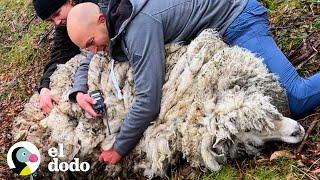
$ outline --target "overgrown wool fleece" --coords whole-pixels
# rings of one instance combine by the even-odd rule
[[[261,60],[248,51],[238,47],[229,47],[211,30],[205,30],[187,46],[177,45],[166,45],[166,74],[160,113],[158,119],[146,130],[142,139],[138,145],[128,157],[134,165],[135,170],[144,170],[144,174],[150,177],[157,175],[163,176],[165,168],[170,164],[174,164],[178,153],[182,154],[193,167],[203,167],[217,171],[220,167],[216,154],[211,148],[222,139],[236,143],[235,135],[239,133],[254,130],[265,130],[270,131],[275,127],[271,120],[284,118],[282,114],[288,114],[286,95],[274,75],[269,73]],[[97,161],[100,148],[109,149],[113,144],[122,122],[135,98],[134,79],[129,63],[114,63],[114,74],[121,89],[122,99],[117,96],[118,92],[111,76],[112,62],[106,57],[99,55],[95,55],[90,64],[88,85],[89,91],[102,90],[107,107],[107,115],[102,119],[93,119],[83,113],[77,104],[68,101],[68,94],[72,86],[73,78],[77,68],[85,57],[81,55],[77,55],[64,65],[59,65],[58,70],[51,76],[51,84],[52,90],[58,100],[49,116],[45,117],[39,109],[37,94],[32,97],[22,113],[14,121],[14,130],[13,134],[15,139],[25,139],[35,144],[42,151],[43,161],[48,161],[47,149],[60,143],[65,145],[65,156],[62,161],[70,161],[75,157],[92,162]],[[106,125],[108,119],[111,135]]]

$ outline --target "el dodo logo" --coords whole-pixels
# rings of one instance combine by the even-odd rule
[[[74,161],[69,164],[70,163],[64,162],[59,162],[59,160],[57,157],[63,158],[64,156],[63,149],[63,144],[58,144],[59,148],[60,149],[58,149],[54,147],[50,148],[48,151],[49,156],[52,157],[53,161],[48,164],[48,170],[52,172],[53,171],[62,171],[64,172],[69,170],[73,172],[74,171],[88,171],[90,168],[90,164],[87,162],[79,162],[79,158],[74,158]]]
[[[9,166],[9,168],[13,170],[16,173],[22,176],[26,176],[31,174],[36,171],[40,164],[40,153],[36,146],[29,142],[25,141],[20,141],[22,142],[15,143],[9,150],[7,156],[7,162]]]

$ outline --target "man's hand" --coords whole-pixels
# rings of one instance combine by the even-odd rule
[[[88,113],[94,117],[95,117],[102,116],[98,114],[93,110],[92,105],[96,103],[96,101],[87,94],[85,94],[82,92],[78,92],[76,96],[76,100],[79,105],[84,111]]]
[[[40,92],[40,108],[46,113],[50,113],[53,107],[53,99],[51,95],[51,91],[47,88],[42,88]]]
[[[120,154],[114,150],[113,146],[112,148],[106,151],[103,150],[100,155],[99,157],[99,161],[103,161],[107,164],[114,164],[118,163],[121,159],[122,158]]]

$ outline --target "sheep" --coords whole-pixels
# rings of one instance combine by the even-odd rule
[[[304,129],[298,122],[284,116],[289,116],[289,110],[285,92],[274,74],[269,73],[262,61],[249,51],[239,47],[229,47],[222,41],[214,30],[209,29],[204,31],[188,45],[171,44],[166,46],[166,73],[160,112],[158,117],[146,130],[140,142],[127,158],[133,165],[133,170],[139,172],[143,171],[143,175],[150,178],[156,176],[165,176],[165,171],[169,164],[176,164],[179,152],[189,162],[192,167],[218,171],[229,158],[236,158],[242,154],[257,155],[266,141],[279,140],[290,143],[296,143],[302,140]],[[93,57],[90,64],[88,76],[88,83],[89,91],[102,90],[107,107],[106,115],[97,120],[82,112],[77,104],[69,102],[68,97],[72,84],[75,72],[81,61],[85,56],[77,55],[64,65],[60,65],[51,78],[51,87],[58,101],[51,113],[46,118],[41,112],[37,103],[38,95],[34,95],[26,105],[24,111],[14,120],[14,140],[25,138],[29,141],[34,143],[44,152],[51,146],[56,146],[59,142],[65,145],[65,157],[61,160],[69,162],[75,157],[93,162],[97,160],[98,153],[100,148],[107,150],[112,147],[122,122],[135,98],[133,73],[129,63],[117,63],[105,56],[98,54]],[[31,129],[32,126],[37,126],[36,136]],[[118,170],[122,169],[118,166],[107,166],[109,169],[113,167]],[[51,160],[47,156],[42,162],[47,162]],[[112,176],[110,169],[106,175]],[[29,114],[35,114],[34,118]]]

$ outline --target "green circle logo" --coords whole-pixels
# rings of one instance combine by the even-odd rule
[[[26,176],[30,175],[34,172],[36,171],[40,164],[40,153],[37,147],[31,143],[26,141],[20,141],[22,142],[15,143],[9,150],[7,156],[7,162],[8,164],[10,169],[11,169],[16,173],[22,176]]]

